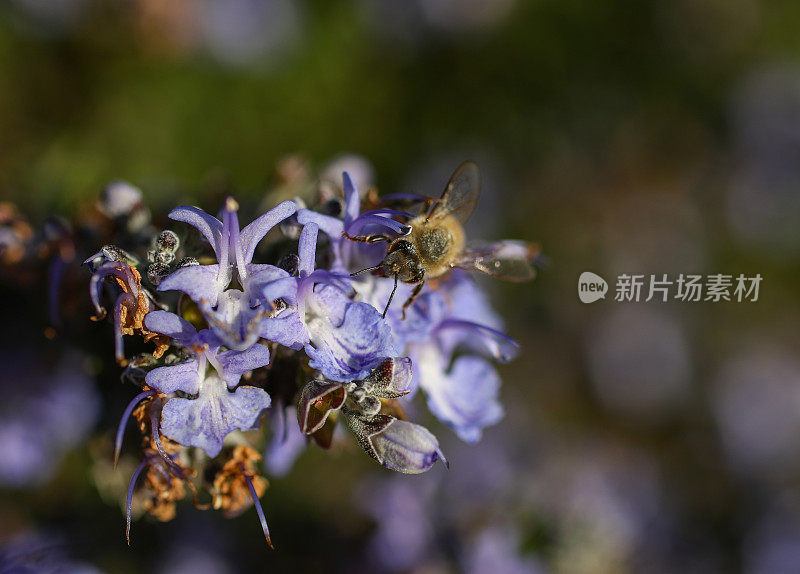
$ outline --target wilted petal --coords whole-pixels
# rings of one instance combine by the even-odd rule
[[[343,386],[338,384],[324,384],[317,381],[309,381],[302,390],[298,401],[297,416],[300,429],[302,433],[309,435],[319,430],[324,425],[331,411],[340,409],[347,398],[347,394]]]
[[[239,388],[234,392],[230,392],[223,380],[215,376],[210,376],[203,383],[202,391],[196,399],[171,398],[162,409],[161,429],[163,434],[185,446],[193,446],[201,448],[211,457],[216,456],[222,448],[224,438],[234,430],[250,430],[258,427],[261,414],[270,404],[270,397],[263,389],[244,386]]]
[[[352,303],[347,307],[342,324],[336,327],[326,318],[315,318],[308,325],[312,343],[306,346],[306,352],[311,359],[309,365],[313,368],[321,371],[325,378],[336,381],[348,381],[365,378],[369,373],[382,359],[396,355],[392,342],[391,332],[379,311],[367,304]]]
[[[165,394],[169,394],[179,390],[191,394],[197,394],[199,391],[201,378],[203,374],[198,372],[198,360],[192,359],[178,365],[159,367],[148,372],[145,378],[147,385]]]
[[[179,268],[164,279],[158,286],[158,291],[177,290],[184,292],[194,301],[198,303],[204,300],[214,307],[217,303],[219,294],[227,284],[227,280],[219,281],[219,264],[211,265],[195,265]]]
[[[416,474],[428,471],[441,456],[444,460],[435,436],[424,427],[386,415],[377,415],[365,419],[350,411],[345,411],[347,422],[365,452],[384,467],[403,473]]]
[[[177,315],[173,313],[161,310],[157,310],[149,313],[145,316],[144,323],[146,328],[150,331],[166,335],[174,339],[183,345],[187,347],[193,344],[197,339],[198,334],[196,329],[189,322]]]

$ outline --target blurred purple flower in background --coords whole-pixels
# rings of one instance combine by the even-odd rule
[[[447,475],[427,474],[410,480],[388,477],[384,480],[368,479],[356,495],[358,503],[375,521],[376,527],[367,548],[361,568],[371,571],[390,572],[419,572],[440,568],[452,561],[460,565],[462,571],[476,573],[490,571],[500,574],[537,573],[545,571],[536,557],[521,550],[521,544],[514,522],[523,491],[518,481],[529,479],[523,470],[530,467],[530,443],[520,447],[514,444],[513,436],[494,433],[479,444],[470,446],[455,442],[447,446],[459,466],[468,464],[476,456],[482,463],[469,466],[469,472],[454,472]]]
[[[33,488],[50,480],[58,469],[62,458],[66,453],[83,442],[98,420],[101,402],[91,378],[86,372],[86,357],[75,351],[69,351],[53,366],[49,366],[26,350],[18,350],[11,347],[3,350],[5,368],[0,376],[0,386],[3,390],[3,400],[0,406],[0,458],[4,462],[0,467],[0,485],[13,488]]]
[[[0,571],[4,574],[101,574],[101,570],[91,565],[70,559],[63,543],[59,541],[59,536],[49,532],[26,532],[9,539],[0,541]]]
[[[585,339],[589,373],[596,392],[604,405],[616,413],[654,422],[665,418],[685,401],[690,387],[691,364],[688,341],[680,322],[673,316],[653,306],[627,305],[603,313],[594,325],[588,328]]]
[[[735,471],[767,481],[772,481],[800,468],[798,459],[792,455],[800,450],[800,364],[795,353],[782,349],[781,345],[764,342],[743,346],[722,360],[712,388],[713,411],[729,463]]]

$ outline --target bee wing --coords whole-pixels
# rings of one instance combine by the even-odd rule
[[[474,162],[466,161],[459,166],[451,177],[441,197],[433,206],[427,216],[426,220],[441,218],[451,214],[462,224],[466,222],[474,210],[480,193],[480,176],[478,167]]]
[[[538,255],[538,249],[533,245],[519,241],[503,241],[494,243],[470,242],[453,263],[454,266],[466,269],[474,269],[496,278],[509,281],[520,282],[532,280],[535,276],[535,269],[531,263]]]

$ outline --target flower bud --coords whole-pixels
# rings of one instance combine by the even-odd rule
[[[367,418],[354,411],[344,410],[348,424],[365,452],[380,464],[388,469],[403,473],[416,474],[428,471],[439,458],[448,465],[439,447],[436,437],[424,427],[386,415],[377,415]]]

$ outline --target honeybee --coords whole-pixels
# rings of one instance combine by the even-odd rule
[[[369,243],[390,242],[385,258],[377,265],[352,274],[371,270],[384,277],[394,277],[395,283],[384,312],[384,317],[397,288],[398,280],[416,286],[403,305],[403,319],[407,309],[421,292],[426,280],[438,278],[454,268],[473,269],[503,280],[521,282],[533,279],[535,272],[532,263],[539,253],[532,245],[517,241],[483,242],[467,242],[463,227],[475,209],[480,193],[480,174],[475,162],[468,161],[461,164],[455,171],[448,182],[440,198],[420,214],[410,220],[399,237],[395,238],[382,234],[353,236],[344,234],[350,240]]]

